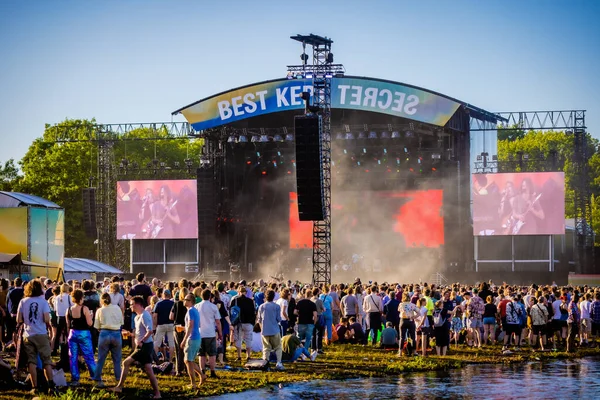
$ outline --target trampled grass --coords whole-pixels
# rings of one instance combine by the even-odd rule
[[[600,348],[581,348],[576,353],[554,352],[534,352],[527,349],[508,355],[502,355],[501,346],[488,346],[481,349],[470,348],[465,346],[453,347],[445,358],[432,355],[425,357],[398,357],[396,351],[389,351],[369,346],[353,345],[332,345],[325,348],[326,354],[320,355],[314,363],[309,362],[285,363],[285,371],[280,372],[248,371],[244,370],[240,362],[232,362],[228,364],[233,370],[217,370],[218,379],[209,378],[196,392],[185,388],[190,383],[188,378],[169,375],[161,375],[157,376],[163,397],[175,399],[190,399],[227,393],[236,393],[265,386],[320,379],[344,379],[364,377],[387,376],[411,372],[422,372],[460,368],[467,364],[500,363],[515,363],[531,361],[541,361],[562,358],[573,358],[600,355]],[[60,397],[42,395],[41,399],[84,400],[123,400],[147,398],[151,395],[150,385],[144,373],[138,368],[133,368],[122,393],[117,396],[111,392],[95,388],[84,370],[81,374],[81,386],[63,391]],[[11,400],[17,398],[32,398],[26,391],[12,390],[0,390],[0,400]],[[112,374],[113,366],[108,359],[103,376],[108,389],[115,384]],[[234,352],[229,350],[228,356],[231,361],[235,358]],[[254,353],[253,358],[260,358],[260,353]],[[67,381],[71,377],[67,373]]]

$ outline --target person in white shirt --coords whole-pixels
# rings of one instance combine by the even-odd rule
[[[281,293],[281,296],[275,303],[280,306],[281,312],[281,319],[280,324],[282,333],[281,335],[282,337],[287,334],[287,330],[289,323],[288,309],[290,294],[289,288],[284,288]]]
[[[68,310],[72,305],[70,297],[71,288],[68,284],[64,283],[61,287],[60,295],[53,297],[53,306],[58,320],[57,325],[56,334],[52,338],[51,347],[54,353],[56,353],[60,344],[66,343],[67,335],[66,315]]]
[[[420,335],[421,340],[417,339],[416,351],[418,354],[420,346],[422,352],[422,356],[425,357],[427,350],[427,341],[429,334],[429,330],[430,326],[428,318],[427,319],[428,308],[426,307],[427,303],[427,298],[420,298],[418,304],[417,311],[419,315],[415,320],[416,326],[416,331],[418,335]]]
[[[208,363],[211,371],[210,376],[216,378],[217,376],[215,372],[217,349],[217,340],[223,340],[221,322],[220,323],[221,316],[218,307],[210,301],[211,297],[211,292],[208,288],[201,292],[203,301],[193,306],[199,311],[200,317],[200,330],[201,342],[199,354],[201,370],[204,372],[206,367],[206,358],[208,358]]]
[[[382,328],[381,319],[381,314],[383,311],[383,307],[381,298],[378,294],[378,288],[374,284],[371,288],[371,293],[364,297],[363,304],[363,309],[367,316],[367,321],[369,329],[371,335],[372,333],[372,344],[375,345],[377,341],[377,337]]]
[[[591,320],[591,300],[592,296],[591,293],[585,293],[583,301],[579,303],[581,318],[580,341],[580,345],[587,345],[589,336],[591,332],[592,325]]]

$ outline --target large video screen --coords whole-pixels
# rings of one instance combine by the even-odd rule
[[[362,246],[366,243],[392,243],[396,246],[407,248],[438,248],[444,244],[444,226],[442,209],[443,199],[443,190],[342,192],[334,194],[332,208],[332,242],[337,246],[351,248]],[[297,194],[292,192],[290,196],[290,213],[289,217],[290,235],[290,249],[312,248],[312,222],[298,221]]]
[[[195,180],[149,180],[145,181],[117,181],[117,239],[189,239],[198,237],[197,200],[197,189]]]
[[[472,174],[473,223],[474,235],[478,236],[501,235],[549,235],[565,233],[565,181],[563,172],[534,172],[524,173]]]

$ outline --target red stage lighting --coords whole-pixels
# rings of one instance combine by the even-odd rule
[[[263,176],[268,174],[267,173],[266,171],[262,171],[261,173]]]

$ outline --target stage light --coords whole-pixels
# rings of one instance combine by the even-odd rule
[[[278,134],[273,137],[273,141],[278,142],[283,142],[284,140],[282,136]]]
[[[410,168],[409,169],[410,172],[414,172],[414,170],[412,167]]]
[[[432,167],[432,171],[434,172],[438,170],[434,167]]]
[[[377,138],[377,133],[374,131],[370,131],[368,135],[368,139],[377,139],[378,137]]]
[[[264,143],[268,142],[269,140],[267,135],[260,135],[259,142]]]
[[[381,160],[377,160],[378,165],[381,165]]]
[[[261,173],[263,176],[266,175],[267,175],[266,169],[265,171],[264,169]]]
[[[399,166],[400,162],[400,158],[396,158],[396,162]]]
[[[384,155],[385,154],[387,154],[387,150],[385,147],[383,150]]]
[[[285,141],[293,142],[294,140],[294,138],[292,134],[286,134],[285,137]]]
[[[399,132],[397,131],[393,131],[391,135],[391,138],[394,139],[399,139],[401,136]]]
[[[340,132],[336,134],[336,140],[344,140],[344,138],[345,138],[343,133]]]
[[[253,162],[249,159],[246,160],[246,165],[251,165],[252,163]]]
[[[277,162],[275,161],[273,161],[273,164],[274,168],[277,168]]]
[[[347,154],[347,150],[345,149],[343,149],[343,153],[346,154]]]
[[[367,133],[365,132],[360,132],[358,135],[358,139],[361,140],[367,139]]]
[[[414,132],[409,130],[405,132],[405,137],[410,138],[414,137]]]
[[[252,135],[251,137],[251,141],[252,143],[259,142],[259,136],[257,135]]]
[[[407,153],[408,153],[408,151],[407,147],[404,147],[404,152]]]
[[[348,140],[354,140],[355,138],[353,134],[349,132],[347,134],[346,132],[345,139]]]
[[[240,135],[238,138],[238,143],[247,143],[248,141],[247,137],[244,135]]]
[[[362,150],[365,155],[366,153],[366,148],[363,148]]]
[[[256,156],[260,158],[261,156],[260,152],[257,151],[256,154]]]
[[[236,142],[236,140],[235,136],[229,136],[227,140],[228,141],[226,142],[231,144]]]
[[[441,159],[441,154],[437,153],[433,153],[431,156],[432,159],[437,160]]]
[[[381,139],[389,139],[390,137],[390,133],[386,131],[385,131],[381,133]]]

